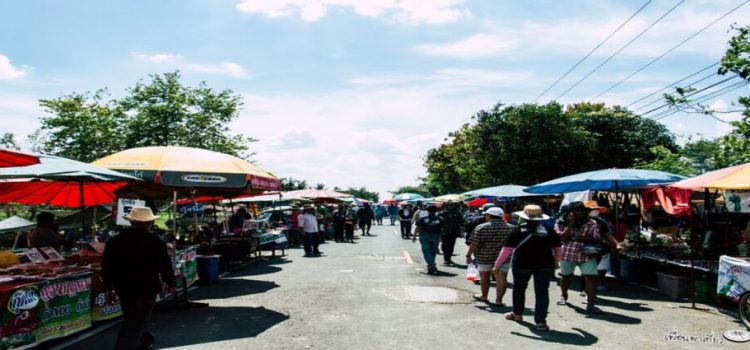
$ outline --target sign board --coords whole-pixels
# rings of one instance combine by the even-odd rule
[[[133,207],[139,206],[144,208],[146,205],[145,201],[136,199],[129,199],[119,198],[118,201],[116,221],[116,224],[120,226],[130,226],[130,222],[124,219],[125,215],[129,214]]]

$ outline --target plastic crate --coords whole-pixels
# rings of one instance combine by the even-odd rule
[[[684,298],[689,296],[689,278],[683,276],[657,272],[657,282],[659,291],[673,299],[677,299]]]

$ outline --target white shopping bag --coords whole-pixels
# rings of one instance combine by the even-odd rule
[[[472,282],[474,281],[478,278],[479,274],[478,267],[476,264],[473,263],[468,266],[467,270],[466,277],[467,280]]]

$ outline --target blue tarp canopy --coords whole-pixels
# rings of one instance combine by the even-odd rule
[[[636,169],[605,169],[601,170],[572,175],[555,179],[529,187],[525,191],[531,193],[541,194],[578,192],[587,190],[600,191],[613,191],[617,189],[640,188],[655,185],[667,184],[679,181],[686,178],[680,175],[660,171]]]

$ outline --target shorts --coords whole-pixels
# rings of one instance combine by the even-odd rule
[[[494,266],[494,264],[478,264],[478,271],[481,272],[487,272],[491,271]],[[507,273],[509,272],[511,267],[509,263],[504,263],[500,268],[500,272]]]
[[[601,271],[609,271],[611,268],[611,256],[610,254],[606,254],[601,257],[601,259],[598,264],[598,270]]]
[[[597,269],[598,265],[597,260],[592,258],[585,262],[577,263],[565,260],[560,260],[560,274],[564,276],[569,276],[574,274],[576,266],[578,266],[580,270],[582,275],[597,275],[598,273]]]

